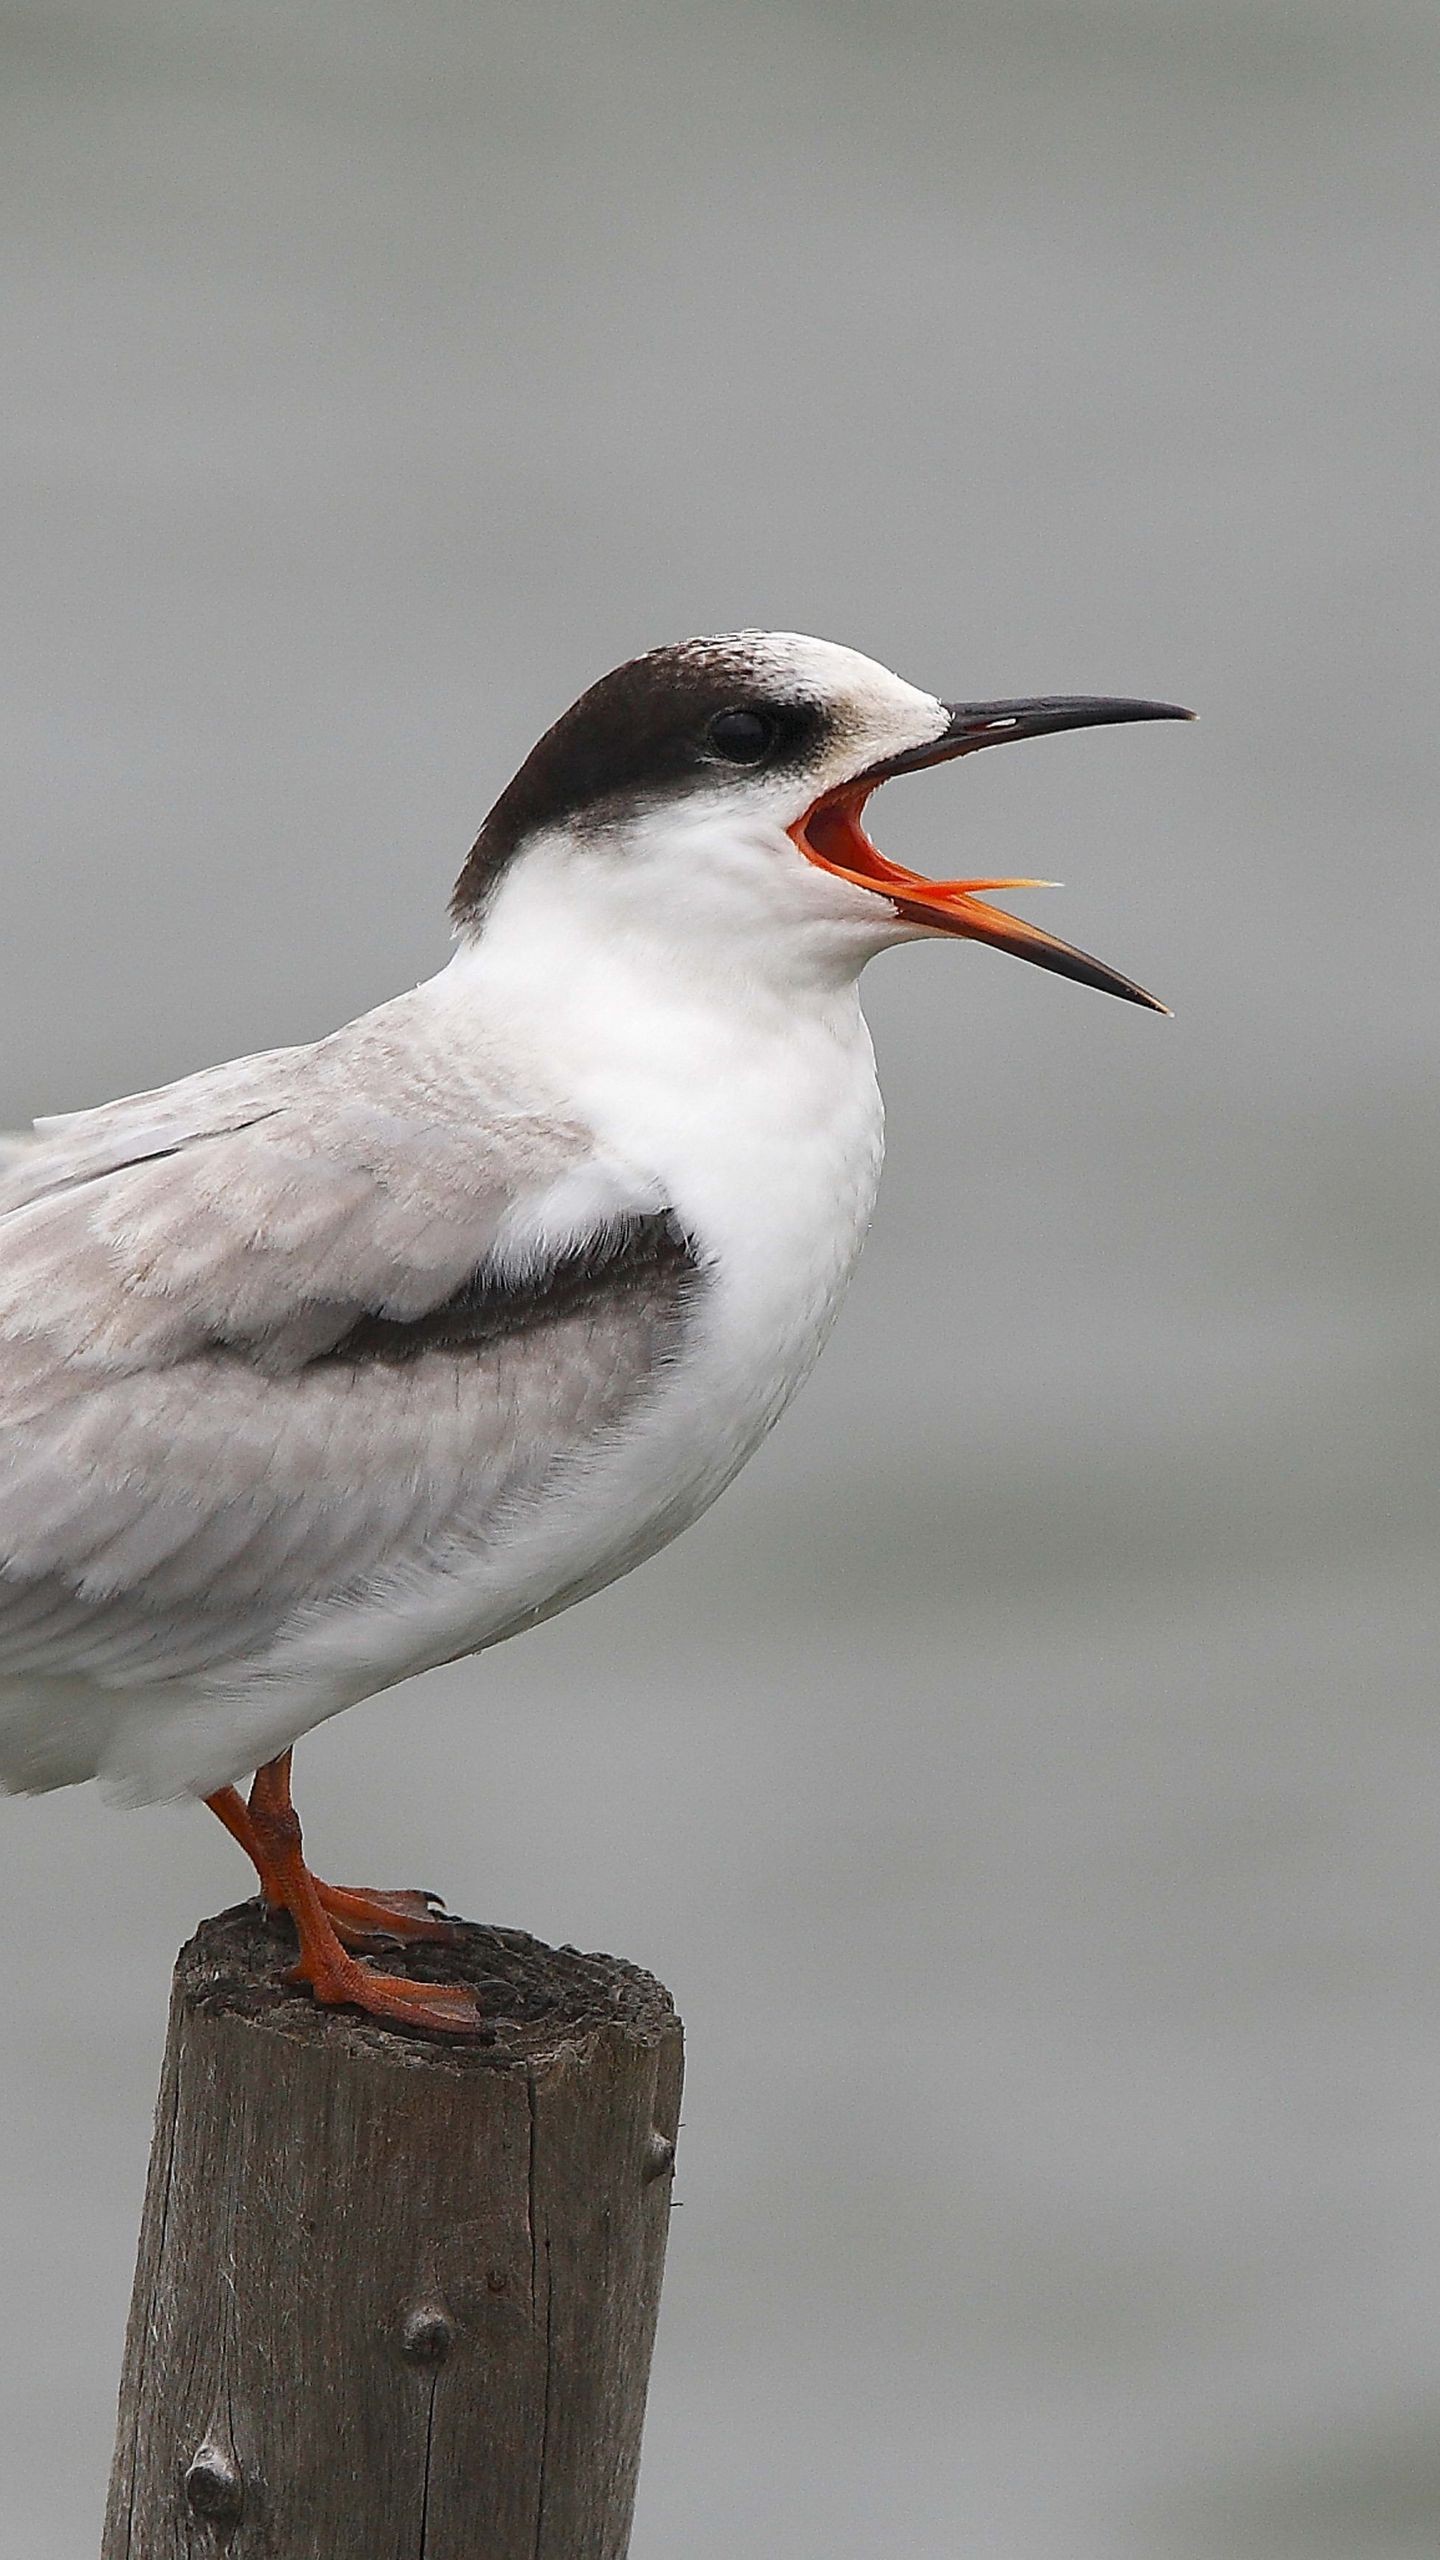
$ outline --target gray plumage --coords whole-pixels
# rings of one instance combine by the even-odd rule
[[[479,1548],[635,1410],[678,1347],[695,1262],[667,1213],[511,1065],[469,1043],[461,1065],[433,1017],[404,997],[311,1047],[272,1052],[39,1128],[37,1142],[0,1170],[0,1781],[25,1789],[60,1784],[104,1764],[104,1702],[257,1666],[281,1633],[425,1565],[441,1545]]]

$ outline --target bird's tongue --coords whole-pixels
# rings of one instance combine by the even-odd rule
[[[974,892],[1052,887],[1054,882],[1020,878],[935,881],[894,864],[873,844],[860,821],[869,790],[851,787],[818,800],[794,832],[802,850],[821,867],[865,887],[891,896],[894,902],[952,919],[975,905]]]
[[[860,820],[873,784],[847,785],[818,799],[790,831],[799,850],[819,868],[887,899],[901,915],[939,932],[979,940],[1105,992],[1163,1013],[1166,1009],[1156,999],[1102,963],[1027,922],[986,904],[977,893],[1054,886],[1048,882],[1026,879],[931,880],[889,861],[870,840]]]

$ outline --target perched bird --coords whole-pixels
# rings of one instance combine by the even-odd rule
[[[863,829],[867,798],[890,777],[1053,730],[1190,715],[1169,704],[1097,698],[946,704],[849,649],[798,635],[750,632],[654,649],[598,681],[541,739],[487,817],[454,891],[455,955],[437,976],[313,1044],[267,1052],[38,1127],[0,1186],[0,1785],[32,1792],[99,1777],[119,1802],[201,1795],[252,1857],[266,1901],[289,1910],[314,1997],[440,2032],[478,2024],[471,1993],[375,1972],[356,1948],[447,1932],[429,1897],[330,1888],[306,1867],[288,1779],[296,1737],[375,1692],[528,1628],[624,1574],[697,1518],[755,1450],[816,1360],[861,1247],[881,1169],[882,1113],[857,979],[886,946],[940,934],[988,943],[1142,1006],[1154,998],[978,894],[1031,882],[931,881],[888,862]]]

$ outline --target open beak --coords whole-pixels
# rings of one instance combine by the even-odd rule
[[[937,740],[889,758],[819,798],[790,831],[799,850],[820,868],[886,898],[900,914],[939,932],[980,940],[1115,996],[1163,1013],[1169,1009],[1136,985],[1098,961],[1027,922],[984,903],[978,892],[1054,885],[1030,880],[935,881],[891,863],[871,842],[860,821],[869,795],[888,779],[993,746],[1072,728],[1155,719],[1191,719],[1196,715],[1175,705],[1125,699],[1059,697],[947,705],[948,725]]]

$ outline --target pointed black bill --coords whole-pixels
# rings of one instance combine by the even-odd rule
[[[1174,704],[1112,697],[1045,697],[1003,701],[944,705],[948,723],[936,739],[883,760],[817,800],[791,832],[804,854],[822,867],[889,900],[900,913],[934,931],[980,940],[1126,1001],[1165,1014],[1164,1004],[1113,969],[1031,924],[983,902],[976,891],[1044,885],[1026,880],[934,881],[900,868],[878,852],[859,821],[871,791],[894,776],[922,769],[988,747],[1076,728],[1162,719],[1193,720],[1195,713]]]
[[[1111,697],[1043,697],[983,703],[945,704],[949,724],[935,741],[900,753],[873,767],[865,778],[878,782],[989,747],[1078,728],[1156,720],[1194,720],[1194,712],[1173,704]]]

